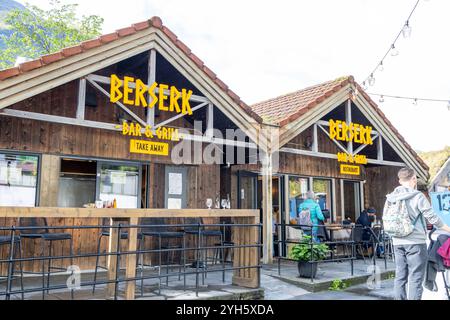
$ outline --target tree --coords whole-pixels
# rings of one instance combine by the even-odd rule
[[[0,52],[0,69],[7,68],[13,66],[18,57],[24,57],[33,59],[43,55],[55,52],[65,47],[71,46],[83,41],[97,37],[101,33],[101,29],[104,19],[96,15],[83,16],[79,19],[76,15],[77,4],[61,4],[59,0],[50,0],[51,8],[47,11],[36,6],[27,4],[25,10],[15,9],[9,12],[6,16],[4,22],[12,32],[10,36],[2,36],[6,48]]]

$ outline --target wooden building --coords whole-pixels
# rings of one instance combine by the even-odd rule
[[[246,104],[180,40],[156,17],[100,37],[0,72],[0,206],[80,207],[88,203],[115,200],[119,208],[206,208],[206,199],[226,199],[228,195],[233,209],[260,209],[263,225],[264,263],[272,260],[272,222],[287,222],[308,189],[315,190],[321,207],[329,210],[331,220],[338,221],[348,216],[354,221],[364,207],[374,207],[380,214],[384,201],[384,195],[397,184],[396,173],[399,167],[407,165],[415,169],[423,184],[428,178],[428,168],[401,136],[376,105],[351,77],[341,78],[250,106]],[[181,163],[172,152],[181,142],[193,145],[193,153],[183,155]],[[78,238],[78,249],[91,246],[93,252],[97,233]],[[246,139],[229,139],[225,133],[227,129],[242,130]],[[209,162],[200,157],[203,152],[221,161]],[[244,150],[243,162],[232,161],[237,159],[235,153]],[[1,218],[0,225],[12,225],[8,218]],[[75,225],[82,222],[72,219]]]

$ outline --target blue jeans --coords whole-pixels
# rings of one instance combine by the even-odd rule
[[[317,227],[313,227],[312,230],[312,236],[313,242],[318,243],[320,243],[320,239],[318,237],[318,229]],[[310,236],[311,236],[311,232],[308,230],[309,231],[304,231],[304,234]]]

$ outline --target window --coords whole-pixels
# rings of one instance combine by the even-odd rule
[[[138,208],[139,200],[139,187],[140,167],[137,165],[119,164],[99,163],[99,171],[100,175],[99,188],[99,199],[103,201],[112,201],[116,199],[118,209],[119,208]]]
[[[327,179],[313,178],[313,190],[315,194],[317,202],[322,210],[326,216],[326,218],[330,218],[332,215],[331,211],[332,205],[332,193],[331,180]]]
[[[38,176],[38,156],[8,154],[4,153],[0,153],[0,206],[30,206],[32,207],[36,205],[37,186]]]
[[[309,187],[307,178],[296,177],[290,176],[289,179],[289,211],[290,219],[297,217],[297,209],[299,205],[306,199],[306,193]]]

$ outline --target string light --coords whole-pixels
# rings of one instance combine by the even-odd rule
[[[406,22],[402,30],[403,37],[405,38],[409,38],[411,35],[411,27],[409,25],[409,21],[406,21]]]
[[[373,86],[375,83],[375,79],[373,75],[373,72],[370,76],[368,81],[370,86]]]
[[[401,96],[389,95],[377,93],[367,93],[370,95],[379,97],[379,102],[382,103],[385,101],[385,98],[399,99],[412,101],[412,105],[417,106],[419,103],[419,101],[427,102],[431,102],[446,103],[447,108],[450,112],[450,100],[441,99],[425,98],[409,97],[405,96]]]
[[[396,46],[393,44],[392,44],[390,53],[392,57],[393,56],[397,56],[399,53],[398,49],[394,47]]]
[[[406,22],[398,33],[394,40],[389,47],[389,48],[384,55],[379,61],[380,61],[377,65],[369,75],[364,81],[368,81],[370,77],[374,77],[374,73],[378,70],[379,71],[383,71],[384,69],[383,63],[386,57],[390,54],[392,55],[390,56],[396,56],[400,53],[399,52],[395,45],[401,34],[403,34],[403,37],[406,38],[410,37],[411,33],[411,29],[410,22],[412,16],[420,0],[417,0],[408,17],[406,20]]]

